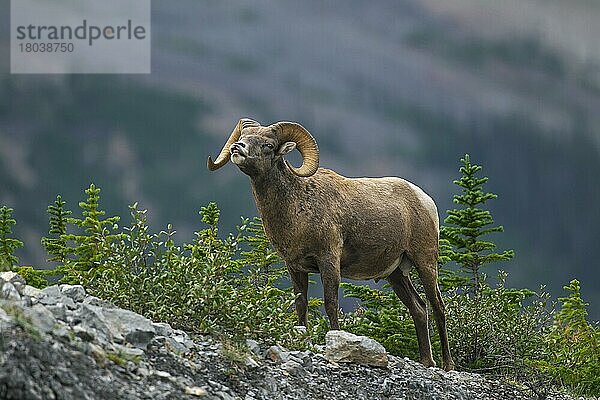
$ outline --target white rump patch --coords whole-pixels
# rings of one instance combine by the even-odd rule
[[[408,182],[413,189],[420,201],[426,208],[429,212],[433,220],[439,233],[439,216],[437,208],[433,199],[420,188],[416,185],[410,182]]]

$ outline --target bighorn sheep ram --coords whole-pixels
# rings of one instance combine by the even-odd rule
[[[375,279],[386,279],[402,302],[406,305],[414,321],[418,340],[421,362],[426,366],[434,366],[428,328],[427,305],[415,289],[409,277],[410,269],[415,266],[432,309],[441,341],[443,368],[450,371],[454,367],[448,344],[444,307],[437,281],[439,219],[435,203],[422,189],[403,179],[395,177],[373,178],[346,178],[330,170],[319,167],[319,153],[316,141],[306,129],[297,123],[283,121],[265,127],[250,119],[242,119],[238,123],[215,161],[208,157],[208,170],[215,171],[231,160],[244,173],[250,177],[254,197],[268,238],[286,263],[297,298],[295,305],[299,323],[306,326],[307,320],[308,273],[320,273],[324,291],[325,308],[332,329],[338,329],[338,291],[341,277],[360,280]],[[299,150],[303,158],[302,165],[296,169],[282,157],[295,149]]]

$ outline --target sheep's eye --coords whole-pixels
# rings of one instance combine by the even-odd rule
[[[265,148],[267,148],[271,150],[275,148],[274,147],[272,144],[268,143],[267,143],[262,146]]]

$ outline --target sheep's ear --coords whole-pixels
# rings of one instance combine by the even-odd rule
[[[295,149],[296,147],[296,143],[294,142],[285,142],[285,143],[281,145],[278,151],[278,153],[281,157],[282,156],[289,153]]]

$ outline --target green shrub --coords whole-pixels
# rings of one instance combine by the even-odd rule
[[[518,367],[518,360],[531,357],[536,354],[543,343],[543,333],[552,321],[552,315],[547,307],[549,295],[542,291],[537,292],[526,289],[511,289],[505,287],[506,273],[500,272],[496,287],[484,287],[477,302],[473,295],[457,290],[450,292],[445,298],[448,322],[449,338],[455,362],[461,369],[478,370],[509,370],[514,367]]]
[[[278,257],[269,247],[259,220],[244,220],[237,234],[221,238],[218,234],[219,209],[212,203],[200,211],[201,221],[209,227],[197,232],[192,243],[180,246],[175,243],[175,232],[171,226],[157,234],[150,233],[147,223],[146,211],[131,207],[132,221],[118,240],[109,240],[99,246],[110,249],[92,274],[81,274],[81,281],[92,294],[144,315],[154,320],[167,322],[178,328],[190,331],[215,334],[238,339],[250,336],[269,343],[277,342],[292,347],[304,347],[305,337],[293,329],[295,318],[291,309],[294,301],[294,294],[287,284],[279,285],[285,274]]]
[[[47,287],[49,283],[47,279],[48,274],[43,270],[37,270],[30,266],[23,266],[12,268],[16,272],[25,280],[28,285],[33,286],[40,289]],[[51,272],[52,275],[54,272]]]
[[[587,304],[583,302],[580,293],[580,283],[576,280],[572,280],[569,285],[563,288],[569,292],[568,296],[559,299],[562,303],[562,307],[557,314],[553,325],[549,333],[545,338],[545,358],[538,363],[539,368],[577,394],[598,396],[600,392],[600,329],[587,322]]]

